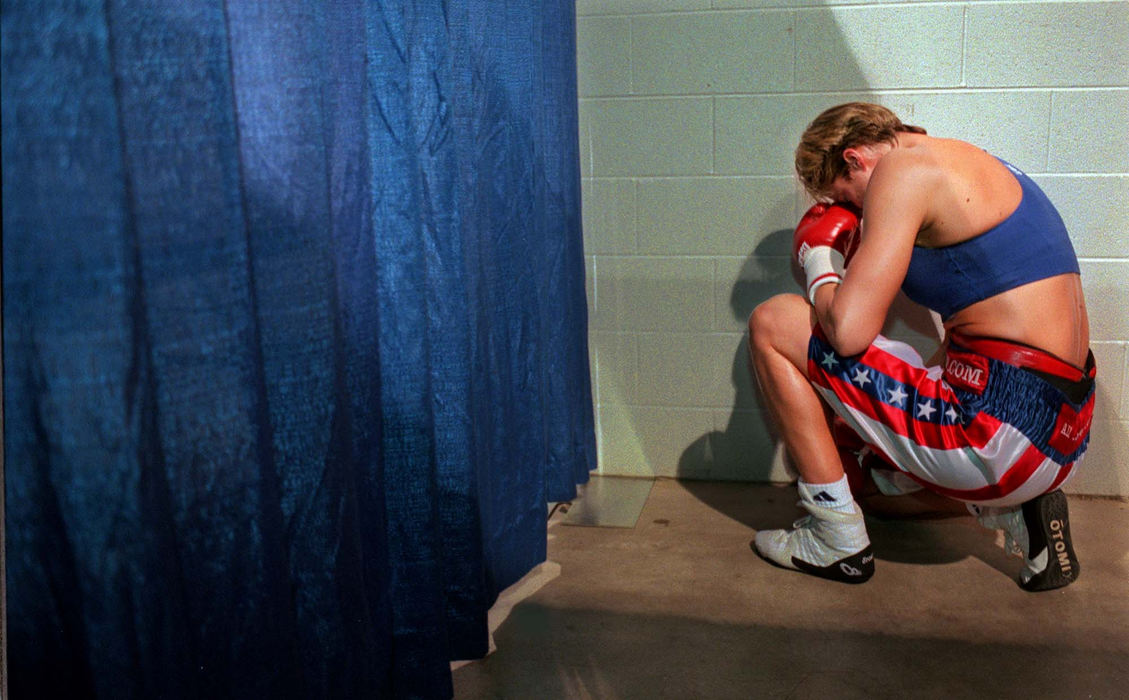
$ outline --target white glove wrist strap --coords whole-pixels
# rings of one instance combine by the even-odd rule
[[[824,284],[833,283],[842,283],[845,266],[843,254],[829,246],[817,246],[807,251],[804,257],[803,266],[806,278],[807,294],[809,301],[814,305],[815,291]]]

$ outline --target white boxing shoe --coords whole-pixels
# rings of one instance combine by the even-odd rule
[[[764,530],[757,533],[753,545],[754,551],[767,560],[782,567],[846,583],[863,583],[874,574],[874,557],[861,512],[845,513],[802,501],[799,504],[811,513],[796,521],[791,530]]]

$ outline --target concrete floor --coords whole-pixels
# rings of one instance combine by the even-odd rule
[[[549,560],[560,564],[560,575],[514,606],[494,634],[497,652],[454,671],[455,698],[553,699],[760,698],[1129,698],[1129,502],[1071,497],[1071,529],[1082,569],[1079,581],[1063,589],[1031,595],[1013,583],[1021,561],[1003,554],[1002,537],[981,528],[969,517],[914,522],[869,520],[869,530],[877,554],[877,570],[870,582],[853,587],[772,567],[749,550],[756,529],[788,526],[797,515],[795,487],[657,480],[633,528],[568,526],[555,515],[550,525]]]

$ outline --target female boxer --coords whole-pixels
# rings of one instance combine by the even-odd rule
[[[759,305],[749,319],[750,353],[756,377],[799,475],[800,500],[809,515],[787,530],[760,531],[753,544],[757,552],[773,563],[828,578],[859,583],[871,577],[875,565],[863,518],[852,494],[829,427],[831,411],[851,428],[890,469],[874,473],[874,481],[884,495],[920,490],[966,503],[986,526],[1004,529],[1026,560],[1019,584],[1030,591],[1062,587],[1077,579],[1079,566],[1070,541],[1066,500],[1060,489],[1086,451],[1093,406],[1095,372],[1077,260],[1060,215],[1035,183],[1016,168],[967,142],[933,137],[876,104],[849,103],[824,111],[806,130],[796,151],[796,171],[807,191],[818,201],[796,227],[794,251],[806,277],[806,297],[782,294]],[[911,347],[878,335],[898,289],[943,317],[945,334],[939,363],[928,367]]]

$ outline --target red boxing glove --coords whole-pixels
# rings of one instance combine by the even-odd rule
[[[814,304],[815,290],[827,283],[841,283],[847,260],[853,255],[858,246],[859,228],[859,217],[857,211],[848,205],[817,203],[804,214],[794,232],[793,252],[806,275],[806,290],[809,301]]]

